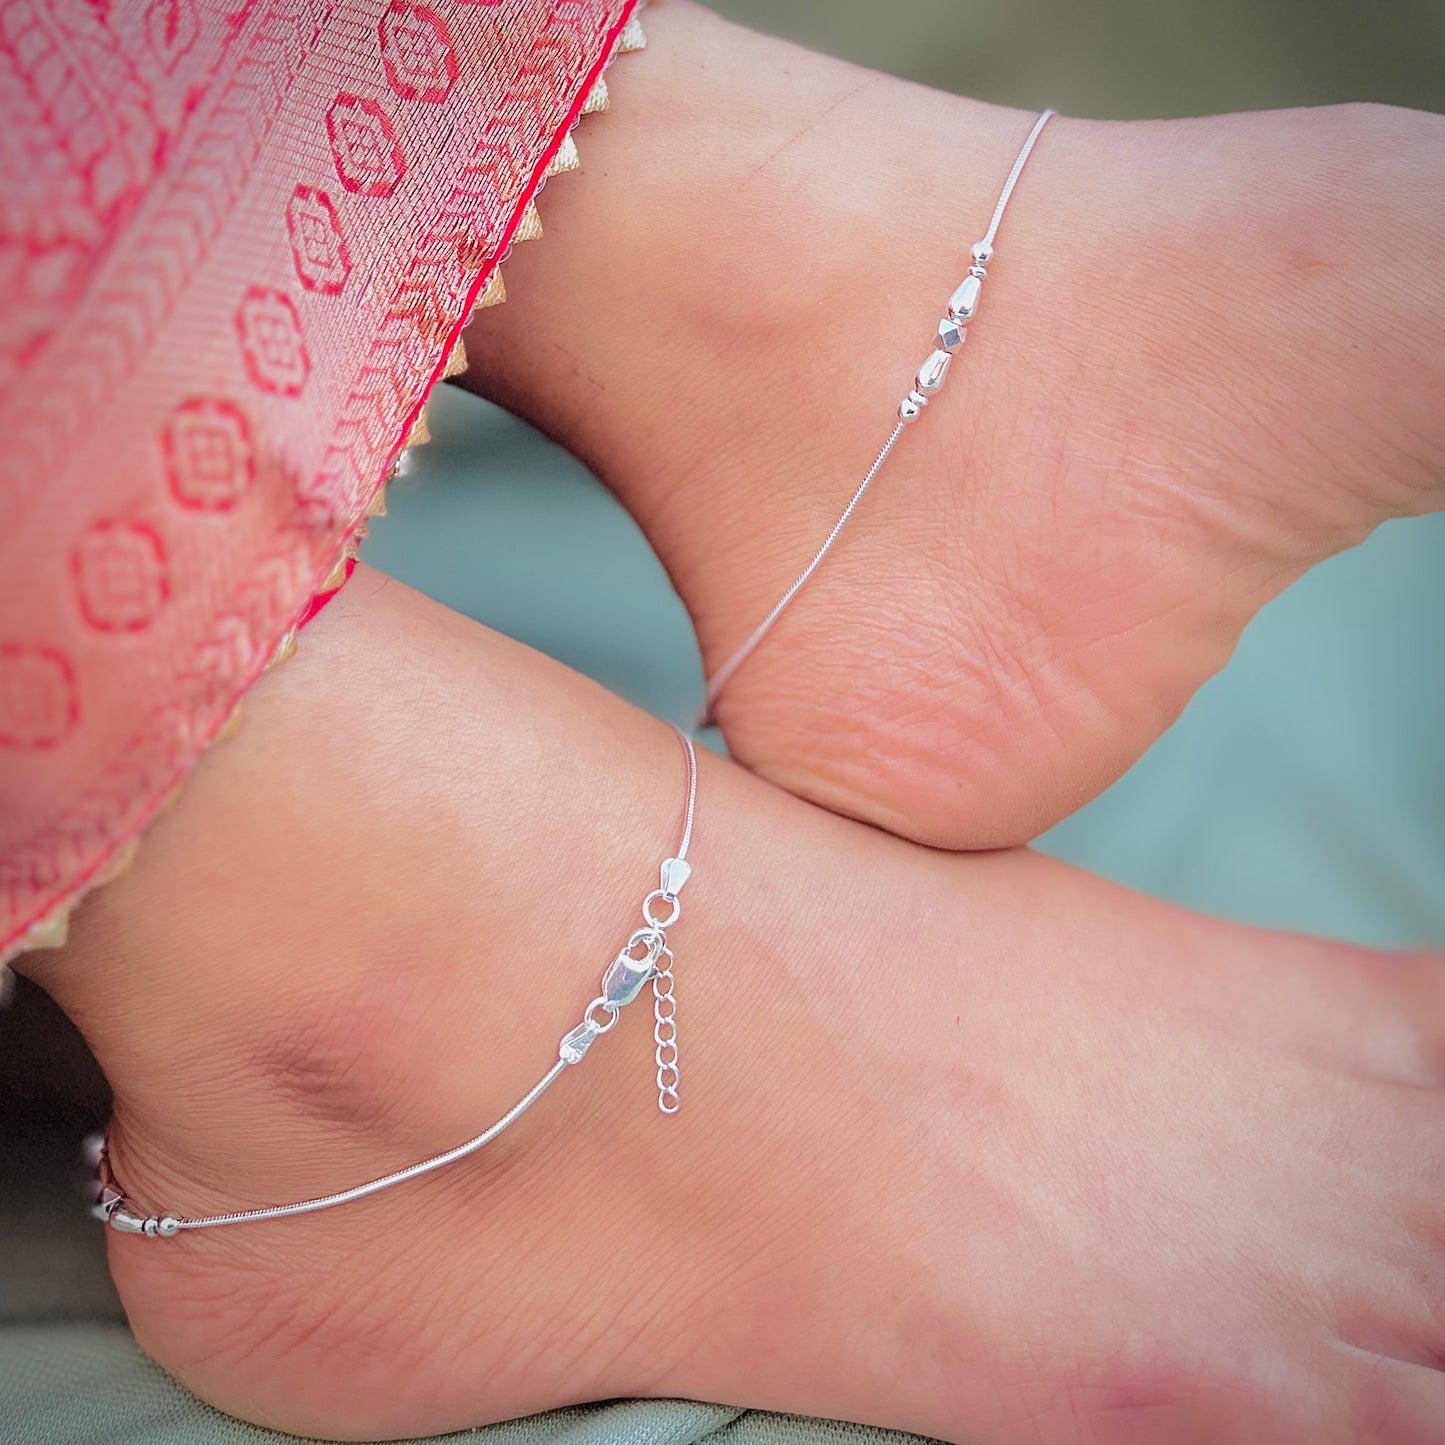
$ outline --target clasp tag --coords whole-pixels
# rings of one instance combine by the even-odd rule
[[[674,857],[665,860],[661,865],[660,890],[667,899],[675,899],[691,876],[692,868],[686,860]]]

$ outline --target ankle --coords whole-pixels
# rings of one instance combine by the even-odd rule
[[[207,757],[126,878],[92,896],[42,980],[85,1029],[116,1090],[114,1161],[120,1183],[146,1209],[194,1215],[282,1203],[358,1183],[460,1142],[506,1111],[550,1064],[678,836],[684,773],[675,738],[574,677],[360,569],[344,597],[314,626],[296,659],[256,688],[241,735]],[[839,937],[817,958],[801,920],[845,902],[799,876],[795,860],[877,854],[876,903],[890,896],[898,846],[809,811],[731,768],[703,758],[693,878],[676,931],[684,1106],[676,1120],[657,1115],[648,1021],[633,1009],[519,1126],[466,1164],[327,1213],[153,1240],[111,1236],[112,1269],[142,1345],[204,1397],[251,1418],[327,1434],[430,1431],[583,1398],[664,1390],[732,1397],[755,1319],[782,1279],[815,1299],[838,1231],[862,1238],[874,1204],[838,1192],[836,1052],[804,1004],[822,973],[862,970],[861,942]],[[793,1365],[779,1356],[757,1386],[787,1404]]]

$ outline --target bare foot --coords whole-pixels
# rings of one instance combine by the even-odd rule
[[[690,882],[676,945],[683,1109],[666,1120],[655,1109],[648,1019],[637,1009],[515,1129],[470,1162],[329,1214],[155,1240],[111,1235],[112,1269],[141,1344],[194,1390],[230,1412],[302,1433],[367,1438],[430,1433],[578,1400],[624,1395],[688,1396],[875,1422],[968,1442],[1436,1443],[1445,1440],[1445,976],[1440,959],[1379,955],[1206,922],[1028,855],[938,855],[815,809],[714,758],[705,758]],[[127,878],[88,899],[67,952],[23,960],[86,1031],[117,1092],[116,1166],[137,1201],[189,1214],[281,1202],[351,1184],[460,1141],[502,1113],[549,1064],[675,838],[682,798],[681,756],[667,731],[574,675],[362,569],[288,665],[256,687],[241,736],[210,754]]]
[[[719,717],[735,757],[802,796],[926,842],[974,848],[1024,840],[1075,809],[1132,763],[1226,658],[1257,608],[1325,554],[1359,541],[1384,517],[1440,506],[1445,489],[1445,119],[1379,107],[1104,125],[1062,118],[1046,132],[1008,211],[978,319],[943,391],[903,439],[835,553],[723,695]],[[653,45],[619,81],[609,123],[583,138],[584,183],[551,188],[542,199],[548,238],[508,262],[510,304],[484,312],[469,333],[473,384],[552,432],[614,487],[648,532],[693,613],[710,671],[727,659],[811,556],[886,436],[1031,118],[905,84],[744,32],[683,3],[649,16]]]

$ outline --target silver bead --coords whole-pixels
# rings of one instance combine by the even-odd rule
[[[987,278],[987,272],[983,267],[975,266],[970,268],[968,274],[982,281]]]
[[[919,369],[916,376],[916,386],[919,391],[926,394],[936,393],[942,386],[952,359],[949,350],[939,349],[932,352]]]
[[[177,1217],[168,1214],[160,1217],[157,1226],[157,1232],[160,1236],[169,1238],[177,1234],[180,1229],[180,1221]]]
[[[928,399],[916,390],[911,392],[899,403],[898,414],[900,421],[907,423],[917,419]]]
[[[978,266],[987,266],[993,258],[994,252],[993,247],[984,241],[980,241],[971,246],[971,257]]]
[[[961,283],[949,299],[948,310],[951,317],[961,323],[967,323],[975,315],[982,283],[980,277],[970,274]]]
[[[949,316],[940,320],[937,332],[937,340],[939,345],[950,352],[956,349],[964,343],[967,333],[961,324]]]

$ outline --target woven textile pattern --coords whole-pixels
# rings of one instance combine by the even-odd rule
[[[5,0],[0,26],[0,519],[0,952],[82,887],[151,817],[218,730],[342,553],[444,365],[474,298],[491,274],[633,9],[629,0]]]

